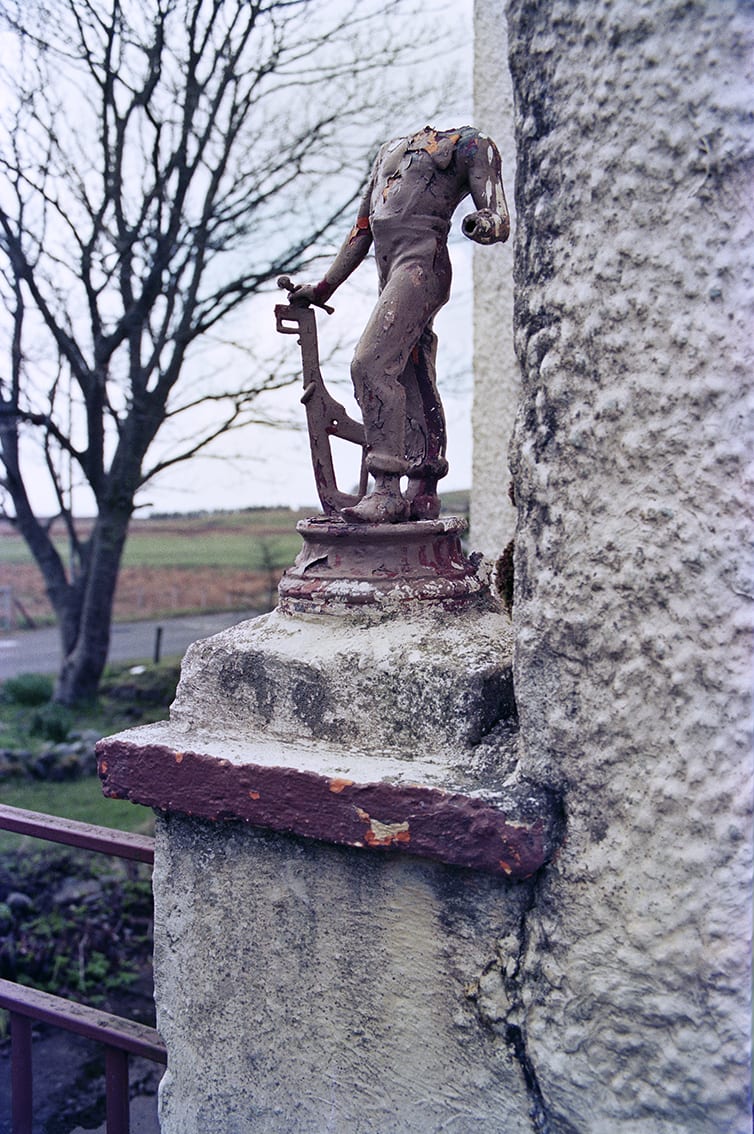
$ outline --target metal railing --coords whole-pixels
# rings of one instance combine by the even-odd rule
[[[12,1134],[32,1134],[32,1021],[45,1022],[94,1040],[105,1047],[106,1125],[107,1134],[130,1134],[128,1055],[136,1055],[165,1065],[167,1061],[166,1051],[157,1031],[147,1026],[43,992],[0,979],[0,1007],[10,1012],[11,1045]],[[101,827],[0,804],[0,829],[118,857],[152,864],[154,860],[154,840],[148,837]]]

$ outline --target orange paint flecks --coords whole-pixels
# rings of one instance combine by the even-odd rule
[[[100,769],[103,774],[106,774],[108,770],[108,765],[106,761],[102,760],[100,763]]]
[[[520,853],[515,846],[510,846],[510,844],[507,848],[516,866],[519,866],[521,862],[521,857]],[[508,841],[504,835],[500,837],[502,837]]]
[[[257,800],[261,797],[259,791],[249,790],[248,795],[253,800]]]
[[[441,140],[439,139],[436,131],[432,131],[432,134],[423,147],[426,152],[431,155],[435,154],[439,148]],[[447,138],[447,142],[454,146],[460,138],[460,134],[454,133]]]
[[[184,752],[175,752],[175,760],[177,764],[181,764],[184,758]]]
[[[373,821],[372,825],[365,835],[365,840],[368,846],[382,847],[399,844],[410,844],[410,835],[408,823],[400,824],[382,824],[377,821]]]
[[[348,240],[349,244],[351,244],[355,241],[365,232],[370,232],[370,224],[369,219],[366,215],[361,217],[358,217],[349,235]]]
[[[511,865],[503,860],[499,860],[499,864],[503,871],[508,875],[512,874],[513,869]]]
[[[368,813],[357,807],[357,814],[361,820],[368,823],[369,827],[364,836],[366,844],[373,847],[386,847],[391,845],[400,844],[406,845],[410,843],[410,831],[408,821],[397,823],[387,823],[371,818]]]
[[[352,785],[354,781],[344,778],[333,778],[330,782],[329,790],[333,793],[337,794],[343,791],[347,787]]]

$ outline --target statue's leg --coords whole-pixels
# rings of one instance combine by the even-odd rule
[[[364,522],[394,522],[408,517],[408,506],[400,490],[400,477],[409,473],[412,462],[407,455],[407,393],[401,379],[425,328],[446,296],[440,281],[420,265],[414,264],[395,271],[388,280],[356,349],[351,371],[356,397],[363,415],[367,445],[367,467],[375,480],[375,489],[354,507],[343,510],[348,519]],[[421,398],[415,390],[412,394],[412,408],[420,404]]]
[[[410,503],[410,519],[435,519],[440,513],[440,499],[437,493],[437,481],[447,473],[445,417],[436,382],[436,360],[437,340],[430,323],[424,330],[412,354],[409,366],[413,391],[409,396],[411,404],[419,406],[421,426],[414,432],[422,437],[423,444],[409,451],[410,465],[408,472],[409,482],[406,497]]]
[[[426,457],[428,441],[423,403],[421,398],[416,370],[419,363],[419,347],[415,347],[400,378],[406,397],[406,432],[405,451],[410,469],[422,463]]]

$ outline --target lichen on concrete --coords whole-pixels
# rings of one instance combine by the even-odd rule
[[[468,991],[499,941],[514,949],[527,888],[470,872],[410,860],[370,859],[339,848],[267,834],[239,825],[217,826],[179,815],[158,820],[155,879],[156,911],[155,974],[159,1028],[172,1056],[161,1089],[162,1134],[244,1134],[248,1131],[359,1134],[433,1134],[441,1128],[467,1134],[483,1129],[530,1134],[529,1097],[508,1038],[483,1023]]]
[[[458,761],[503,721],[515,718],[511,671],[512,645],[509,619],[486,601],[448,615],[443,611],[407,609],[382,618],[352,610],[343,615],[287,615],[278,611],[242,624],[191,647],[184,660],[181,679],[170,719],[202,730],[222,722],[224,731],[263,732],[266,736],[292,740],[311,739],[395,753],[410,759],[422,754],[453,757]]]

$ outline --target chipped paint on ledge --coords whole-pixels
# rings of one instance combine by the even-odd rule
[[[410,829],[409,822],[385,822],[372,817],[361,808],[356,808],[357,814],[360,819],[368,824],[368,829],[365,834],[365,841],[368,846],[390,846],[396,844],[403,844],[408,845],[410,841]]]
[[[533,801],[529,791],[522,812],[512,797],[507,803],[451,790],[399,782],[362,782],[325,775],[295,767],[233,762],[208,754],[151,742],[141,743],[118,736],[100,741],[97,748],[104,795],[212,821],[240,820],[261,828],[381,853],[400,852],[488,872],[510,879],[528,878],[552,858],[560,839],[560,822],[548,797]]]

